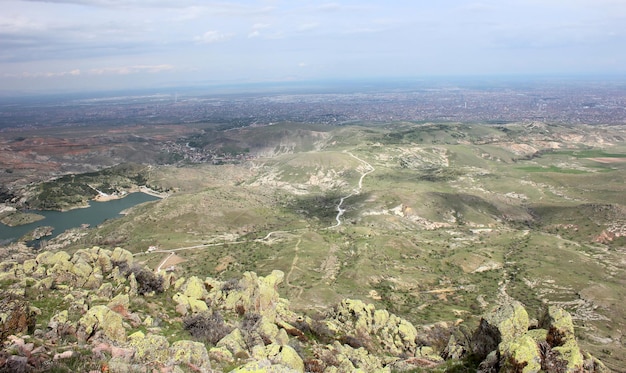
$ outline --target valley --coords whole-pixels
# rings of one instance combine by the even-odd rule
[[[560,306],[572,315],[579,345],[617,372],[625,363],[626,310],[624,306],[626,270],[626,127],[622,124],[568,124],[526,120],[497,123],[399,120],[385,121],[357,121],[337,125],[288,121],[241,126],[206,123],[29,129],[25,128],[1,132],[3,214],[37,208],[64,210],[80,207],[100,194],[120,195],[145,188],[167,198],[131,207],[123,216],[92,227],[82,227],[46,241],[44,249],[16,242],[1,247],[3,260],[22,262],[44,251],[75,253],[94,246],[110,249],[120,246],[132,253],[134,260],[162,275],[210,277],[227,283],[252,271],[266,277],[278,270],[285,273],[280,295],[289,299],[292,309],[309,317],[329,313],[345,298],[358,299],[402,317],[422,329],[444,324],[446,328],[477,328],[481,316],[497,305],[520,301],[533,319],[539,319],[546,306]]]

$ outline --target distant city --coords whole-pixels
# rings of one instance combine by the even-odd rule
[[[222,123],[230,127],[265,125],[287,121],[339,125],[357,122],[425,121],[481,122],[495,124],[522,121],[538,121],[550,123],[626,124],[626,81],[597,80],[525,81],[519,80],[508,82],[499,81],[442,83],[428,82],[408,82],[400,84],[352,84],[310,88],[295,85],[268,89],[265,93],[256,88],[248,94],[243,86],[239,93],[212,93],[210,89],[170,89],[157,92],[112,93],[108,96],[102,94],[91,96],[45,96],[16,99],[3,99],[4,103],[0,104],[0,130],[23,129],[42,127],[104,125]]]

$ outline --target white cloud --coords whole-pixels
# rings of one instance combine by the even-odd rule
[[[234,35],[230,34],[225,34],[215,30],[211,30],[206,32],[202,35],[194,38],[195,41],[202,44],[210,44],[225,41],[229,39]]]
[[[28,72],[24,72],[16,74],[12,74],[8,73],[3,74],[3,77],[8,78],[49,78],[71,76],[77,76],[81,75],[80,69],[75,69],[70,71],[54,72],[34,72],[36,73]]]
[[[300,24],[302,25],[298,26],[298,31],[304,32],[305,31],[309,31],[315,29],[319,27],[319,23],[315,22],[311,22],[311,23]]]
[[[3,74],[3,77],[8,78],[53,78],[73,76],[98,75],[125,75],[141,73],[156,73],[173,70],[174,66],[167,64],[161,64],[159,65],[134,65],[130,66],[108,67],[96,68],[90,69],[85,72],[79,69],[75,69],[67,71],[53,72],[37,72],[7,73]]]
[[[157,73],[174,69],[174,66],[167,64],[162,64],[160,65],[138,65],[118,67],[110,67],[93,69],[89,70],[89,74],[94,75],[103,75],[107,74],[118,75],[124,75],[140,73]]]

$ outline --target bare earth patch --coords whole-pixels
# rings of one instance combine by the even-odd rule
[[[168,268],[172,266],[174,266],[183,262],[186,261],[186,260],[179,256],[175,254],[171,255],[168,254],[168,258],[162,263],[161,268]]]
[[[603,157],[599,158],[590,158],[588,159],[596,162],[608,164],[615,163],[622,163],[626,162],[626,158],[616,158],[606,157]]]

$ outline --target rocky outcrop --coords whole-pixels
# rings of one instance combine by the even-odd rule
[[[482,318],[479,327],[475,332],[471,342],[471,346],[474,353],[483,360],[479,367],[479,372],[516,372],[528,373],[541,371],[558,373],[565,372],[579,372],[586,371],[603,372],[606,368],[593,357],[589,357],[585,360],[576,340],[571,315],[561,308],[550,306],[540,324],[540,329],[529,329],[530,325],[527,313],[521,303],[514,301],[493,310]],[[594,367],[589,370],[583,370],[590,366]]]
[[[1,300],[0,298],[0,337],[2,342],[10,335],[30,332],[34,330],[36,319],[35,311],[31,307],[28,301],[19,296],[11,294],[5,294]]]
[[[337,335],[360,339],[362,344],[373,349],[381,349],[387,353],[398,356],[415,353],[416,347],[417,330],[411,323],[384,310],[378,310],[371,304],[367,304],[359,300],[344,299],[333,311],[326,322],[327,327]]]
[[[482,360],[479,372],[554,372],[603,371],[603,363],[579,351],[571,316],[562,309],[550,306],[534,330],[522,303],[513,302],[495,309],[484,316],[469,343],[461,343],[453,336],[436,349],[435,340],[424,335],[429,327],[417,328],[407,320],[360,300],[346,298],[326,313],[314,318],[291,311],[288,300],[280,297],[278,288],[285,276],[282,271],[273,271],[264,277],[248,271],[238,280],[223,281],[195,276],[177,279],[171,274],[165,279],[138,265],[130,252],[119,248],[112,250],[95,247],[70,254],[63,252],[44,252],[20,263],[14,260],[0,263],[1,279],[7,284],[0,305],[0,317],[3,347],[0,353],[0,371],[42,371],[52,364],[62,370],[125,372],[131,371],[256,372],[386,372],[436,368],[443,363],[442,348],[447,359],[462,359],[472,353]],[[51,308],[40,310],[30,305],[33,300]],[[443,329],[454,328],[451,323]]]

